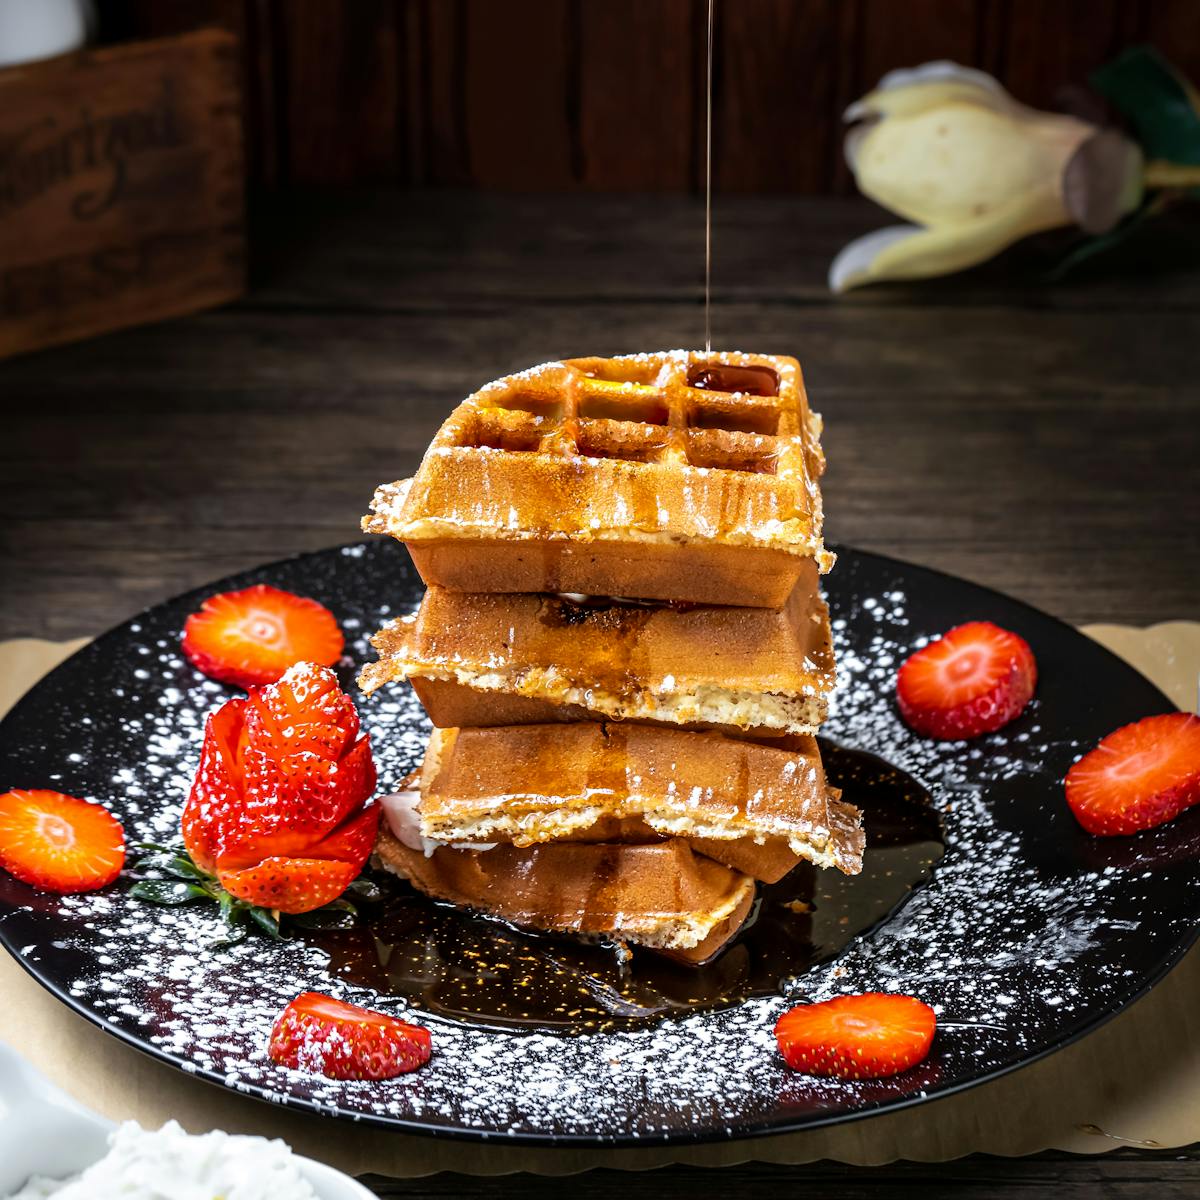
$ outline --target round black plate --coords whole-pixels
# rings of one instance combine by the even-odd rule
[[[635,1030],[574,1038],[494,1030],[432,1019],[436,1055],[428,1068],[389,1083],[338,1082],[277,1068],[264,1051],[274,1017],[294,994],[312,987],[401,1012],[404,1003],[330,979],[325,952],[299,939],[275,944],[258,937],[226,951],[209,951],[215,914],[199,906],[166,910],[139,904],[119,890],[66,899],[39,894],[0,872],[0,941],[35,978],[76,1011],[137,1048],[209,1081],[278,1103],[429,1134],[575,1144],[637,1144],[706,1140],[810,1127],[909,1105],[978,1083],[1038,1058],[1089,1031],[1140,996],[1176,962],[1196,937],[1200,900],[1200,810],[1133,839],[1093,839],[1079,830],[1062,799],[1061,778],[1074,757],[1114,727],[1171,706],[1144,678],[1075,630],[1012,599],[931,571],[846,548],[827,584],[837,637],[841,686],[825,733],[842,744],[877,752],[924,782],[943,811],[948,849],[932,880],[886,922],[789,986],[790,997],[812,999],[868,989],[912,993],[937,1007],[941,1027],[930,1059],[904,1075],[870,1083],[822,1081],[790,1072],[775,1053],[771,1026],[787,1000],[776,996]],[[157,606],[85,647],[32,690],[0,725],[0,787],[49,787],[103,801],[122,817],[130,840],[172,840],[198,754],[204,715],[233,692],[191,671],[177,652],[182,621],[208,593],[263,581],[318,598],[331,607],[348,633],[345,685],[370,654],[366,639],[386,618],[415,607],[421,588],[401,547],[381,540],[267,565]],[[1041,673],[1036,702],[1008,729],[971,743],[933,743],[913,737],[893,706],[894,670],[914,646],[954,624],[984,617],[1021,633],[1033,646]],[[419,760],[428,726],[406,688],[358,703],[375,747],[382,788],[392,786]]]

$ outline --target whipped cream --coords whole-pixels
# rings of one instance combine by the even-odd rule
[[[219,1130],[194,1137],[172,1120],[156,1131],[147,1131],[131,1120],[122,1124],[109,1138],[110,1153],[82,1173],[64,1181],[36,1176],[9,1200],[151,1200],[301,1200],[319,1200],[316,1194],[301,1175],[298,1162],[285,1142],[254,1136],[229,1135]]]

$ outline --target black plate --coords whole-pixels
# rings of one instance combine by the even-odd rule
[[[1077,631],[1012,599],[931,571],[846,548],[828,582],[843,681],[826,732],[844,745],[875,751],[922,781],[943,811],[948,852],[931,879],[882,925],[789,985],[790,996],[813,999],[859,990],[903,991],[925,998],[939,1010],[940,1030],[930,1059],[905,1075],[868,1084],[821,1081],[787,1071],[775,1053],[771,1027],[786,1001],[775,996],[638,1029],[580,1037],[504,1032],[433,1018],[436,1057],[424,1070],[388,1083],[338,1082],[281,1070],[265,1054],[265,1037],[282,1006],[301,989],[315,988],[401,1011],[404,1003],[330,979],[325,952],[302,939],[276,944],[257,938],[225,952],[208,951],[214,914],[199,907],[165,910],[140,905],[116,889],[93,896],[58,898],[38,893],[0,873],[0,941],[36,979],[74,1010],[132,1045],[200,1077],[273,1102],[423,1133],[563,1144],[637,1144],[709,1140],[810,1127],[906,1106],[981,1082],[1039,1058],[1101,1024],[1153,986],[1195,940],[1200,903],[1200,810],[1134,839],[1096,840],[1080,831],[1062,801],[1061,778],[1075,757],[1113,727],[1172,706],[1148,681]],[[369,652],[365,639],[386,617],[415,607],[420,588],[402,548],[381,540],[276,563],[217,583],[149,610],[81,650],[32,690],[0,725],[0,786],[46,786],[110,803],[133,840],[171,838],[195,764],[204,714],[232,692],[195,674],[178,656],[182,620],[211,592],[264,581],[320,599],[331,607],[348,633],[347,686]],[[992,619],[1027,638],[1042,672],[1035,703],[1009,728],[971,744],[932,743],[916,738],[899,721],[892,698],[895,668],[919,641],[973,617]],[[358,703],[374,741],[382,786],[392,785],[418,760],[428,726],[406,689]]]

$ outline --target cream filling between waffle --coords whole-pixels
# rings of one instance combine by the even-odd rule
[[[585,687],[572,683],[558,667],[528,667],[514,674],[410,661],[398,663],[402,678],[420,677],[456,683],[476,690],[504,692],[580,707],[617,719],[665,721],[674,724],[700,724],[726,726],[742,729],[767,729],[796,734],[815,734],[827,712],[827,699],[813,687],[808,694],[750,693],[708,684],[681,685],[671,676],[630,696],[621,696],[592,685]]]

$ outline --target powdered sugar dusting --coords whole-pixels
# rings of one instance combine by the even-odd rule
[[[1012,727],[968,745],[924,742],[903,727],[891,699],[895,669],[910,651],[947,623],[934,614],[938,586],[922,573],[847,552],[829,583],[841,681],[825,731],[833,739],[880,754],[925,783],[943,809],[948,851],[932,880],[887,924],[787,986],[788,998],[816,999],[863,990],[907,991],[934,1005],[942,1025],[930,1060],[898,1080],[856,1084],[812,1079],[787,1071],[775,1052],[771,1026],[788,1001],[776,997],[645,1028],[575,1038],[493,1031],[414,1015],[403,997],[382,995],[329,976],[325,953],[297,938],[274,944],[257,937],[218,952],[206,947],[216,930],[215,908],[151,908],[115,891],[53,899],[0,880],[0,934],[34,968],[63,980],[71,997],[107,1025],[234,1089],[361,1118],[472,1131],[482,1136],[555,1136],[624,1139],[728,1135],[768,1123],[822,1120],[936,1092],[1011,1064],[1058,1042],[1131,998],[1151,970],[1190,940],[1200,897],[1194,862],[1200,847],[1200,822],[1185,816],[1171,828],[1132,841],[1099,843],[1080,834],[1060,802],[1057,780],[1084,746],[1061,730],[1071,681],[1057,679],[1047,619],[1031,615],[1022,631],[1043,663],[1042,697]],[[155,609],[86,651],[0,729],[11,776],[37,785],[53,763],[62,788],[102,801],[121,814],[130,840],[172,841],[197,760],[205,715],[232,692],[192,672],[178,652],[177,631],[197,596]],[[330,603],[348,636],[347,659],[338,669],[377,751],[380,793],[393,791],[420,758],[429,728],[409,688],[390,687],[365,700],[351,686],[356,670],[373,656],[366,637],[388,617],[414,608],[420,592],[401,551],[381,542],[277,565],[238,580],[236,586],[264,580]],[[387,1082],[339,1081],[279,1067],[266,1054],[271,1027],[287,1002],[309,989],[425,1023],[433,1032],[434,1056],[426,1068]],[[954,584],[978,610],[988,594]]]

